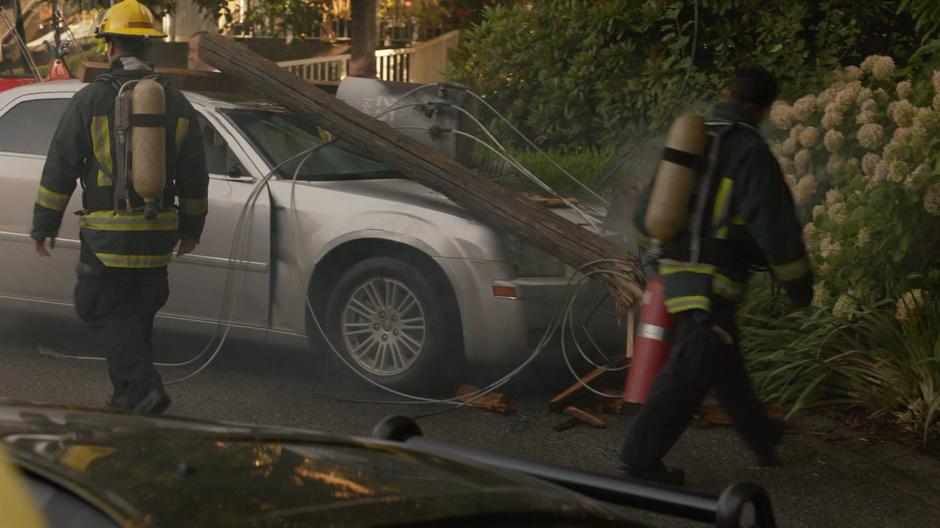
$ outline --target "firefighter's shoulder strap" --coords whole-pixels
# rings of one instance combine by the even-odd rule
[[[709,198],[712,194],[712,190],[719,164],[719,157],[723,139],[738,127],[740,123],[727,121],[711,121],[704,122],[709,136],[709,143],[703,176],[700,180],[696,193],[696,203],[692,212],[690,230],[691,239],[690,246],[690,261],[694,263],[700,262],[702,250],[702,235],[704,228],[704,220]]]

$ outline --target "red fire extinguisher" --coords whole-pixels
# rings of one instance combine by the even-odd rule
[[[626,383],[624,400],[632,403],[644,404],[655,380],[663,366],[669,358],[675,326],[672,316],[665,310],[665,284],[659,277],[648,282],[643,298],[640,322],[635,335],[635,348]]]

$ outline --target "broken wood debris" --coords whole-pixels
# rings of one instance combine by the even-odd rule
[[[504,394],[493,392],[478,397],[473,395],[481,389],[472,385],[463,384],[458,387],[456,398],[459,400],[466,403],[471,406],[505,414],[514,414],[518,409]]]
[[[568,415],[595,428],[604,429],[608,426],[605,420],[579,408],[574,406],[569,406],[564,409],[563,413]]]

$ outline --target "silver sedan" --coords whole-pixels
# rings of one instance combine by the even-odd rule
[[[212,334],[221,322],[236,332],[265,340],[307,345],[310,340],[320,354],[325,350],[323,332],[341,355],[364,375],[391,387],[427,387],[448,378],[465,361],[476,364],[505,364],[526,356],[530,334],[547,326],[566,293],[566,270],[557,260],[528,248],[484,224],[440,194],[406,178],[380,162],[363,157],[341,142],[329,143],[306,160],[284,161],[300,152],[328,142],[331,136],[307,119],[263,105],[228,102],[187,93],[200,116],[210,179],[210,211],[201,243],[193,254],[180,258],[170,265],[171,296],[156,325]],[[0,93],[0,289],[0,305],[70,317],[75,264],[79,250],[77,216],[66,214],[52,259],[37,259],[29,237],[32,209],[51,136],[71,96],[84,85],[76,80],[23,86]],[[81,210],[79,191],[73,195],[68,211]],[[272,171],[275,177],[253,192]]]

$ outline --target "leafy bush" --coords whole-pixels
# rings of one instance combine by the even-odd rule
[[[567,196],[584,194],[583,188],[570,178],[573,177],[583,184],[593,188],[604,175],[604,171],[611,161],[614,155],[609,151],[591,148],[553,149],[541,152],[532,149],[510,148],[508,154],[539,179],[557,192]],[[477,147],[474,154],[474,165],[482,175],[515,190],[547,194],[543,189],[509,163],[485,147]],[[558,166],[564,169],[571,177],[564,174]]]
[[[835,74],[833,83],[820,93],[800,97],[791,105],[781,100],[771,109],[771,121],[778,131],[772,144],[805,221],[804,238],[818,274],[816,305],[829,307],[842,318],[852,318],[860,305],[870,305],[885,298],[895,300],[915,287],[940,292],[940,160],[940,72],[931,79],[911,81],[898,77],[892,58],[872,55],[860,67],[851,66]]]
[[[791,414],[801,408],[842,403],[861,404],[880,413],[892,413],[904,428],[922,431],[926,440],[935,427],[940,409],[940,302],[923,300],[903,303],[903,311],[894,312],[887,304],[861,308],[852,322],[834,315],[831,310],[816,307],[798,311],[787,311],[764,289],[759,289],[741,311],[742,346],[752,371],[755,388],[766,400],[789,405]]]
[[[610,0],[602,2],[549,0],[487,10],[485,20],[464,33],[460,47],[452,53],[450,77],[485,96],[541,144],[573,146],[616,145],[662,127],[676,108],[715,99],[729,70],[746,63],[763,65],[779,76],[788,95],[816,87],[818,72],[878,50],[908,57],[917,40],[909,15],[895,16],[899,0],[879,0],[863,3],[846,0],[787,0],[769,3],[756,0],[719,0],[700,3],[697,48],[693,69],[690,51],[694,16],[693,3],[686,0]]]

